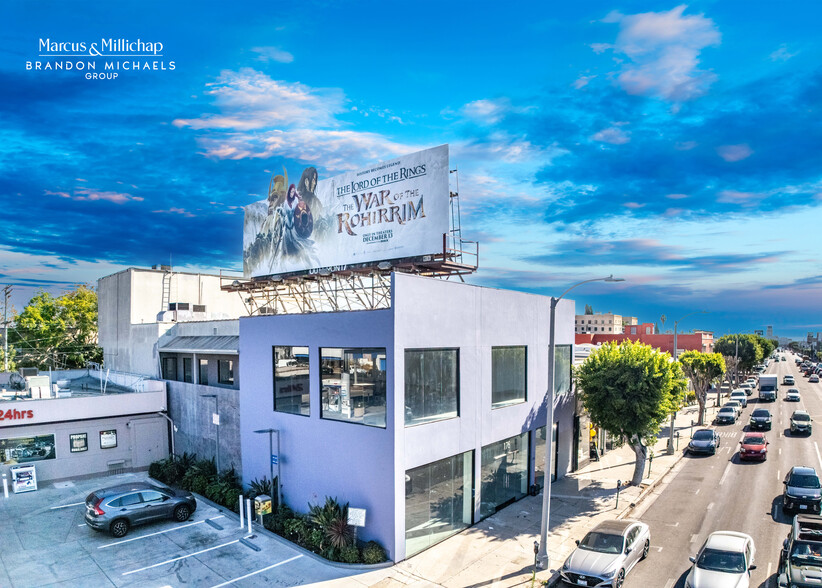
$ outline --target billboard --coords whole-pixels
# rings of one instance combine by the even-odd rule
[[[249,278],[273,275],[306,273],[327,268],[338,268],[387,260],[417,257],[442,251],[443,234],[447,232],[449,223],[448,146],[443,145],[322,180],[314,167],[305,167],[296,178],[285,170],[271,179],[267,198],[244,207],[243,252],[244,276]]]
[[[0,463],[5,464],[13,464],[54,459],[56,458],[55,449],[55,435],[45,435],[0,439]]]

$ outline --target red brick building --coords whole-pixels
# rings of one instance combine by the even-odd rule
[[[613,341],[620,342],[626,340],[638,341],[673,355],[674,343],[674,333],[656,334],[653,323],[644,323],[640,325],[626,327],[626,333],[620,334],[602,334],[584,333],[575,335],[576,344],[590,343],[595,345]],[[702,352],[712,353],[714,341],[713,332],[701,331],[695,331],[691,333],[677,333],[677,343],[680,353],[687,350],[696,350]]]

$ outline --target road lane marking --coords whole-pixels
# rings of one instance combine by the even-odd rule
[[[98,549],[101,549],[118,545],[158,535],[204,523],[207,520],[201,520],[199,521],[193,522],[183,525],[176,526],[160,531],[115,542],[99,546]],[[212,519],[224,518],[225,515],[218,515]]]
[[[671,588],[674,586],[675,582],[675,580],[671,578],[669,578],[664,587],[665,588]]]
[[[820,456],[820,453],[818,445],[816,441],[814,441],[814,445],[819,463],[820,463],[820,466],[822,466],[822,456]]]
[[[711,510],[713,508],[714,504],[712,501],[706,508],[706,510]]]
[[[65,508],[82,505],[86,503],[84,502],[77,502],[79,503],[75,503],[63,505],[58,506],[50,507],[50,510],[53,510]]]
[[[770,562],[768,563],[767,572],[767,577],[769,580],[771,575],[772,569],[772,562]]]
[[[696,542],[698,538],[698,534],[692,534],[691,537],[690,543],[694,543]]]
[[[781,479],[780,470],[777,470],[776,479],[779,480]]]
[[[215,586],[211,588],[222,588],[231,584],[247,578],[285,564],[300,558],[304,556],[301,554],[259,570],[234,579]]]
[[[205,553],[231,545],[239,543],[239,539],[238,539],[225,543],[189,554],[168,560],[138,569],[121,573],[125,576],[154,568],[198,555]]]
[[[695,495],[698,495],[701,489],[699,488],[698,487],[695,491]]]
[[[677,527],[678,527],[679,523],[680,522],[677,522],[673,524],[666,524],[666,526]]]
[[[782,448],[779,448],[778,450],[778,454],[781,455],[782,453]]]
[[[726,478],[730,470],[732,464],[729,462],[726,467],[724,472],[719,482],[719,485],[723,485]]]

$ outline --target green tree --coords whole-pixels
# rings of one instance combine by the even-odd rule
[[[636,455],[635,468],[631,484],[638,485],[643,478],[647,451],[647,443],[655,440],[661,425],[668,415],[677,409],[686,388],[686,382],[679,363],[673,362],[669,354],[661,352],[647,345],[630,341],[608,343],[592,353],[575,373],[582,401],[591,418],[592,422],[613,434],[620,435],[629,443]]]
[[[759,345],[762,350],[762,358],[760,358],[760,361],[765,358],[770,357],[770,356],[776,348],[777,346],[775,342],[760,335],[756,334],[752,336]]]
[[[725,358],[729,376],[734,378],[734,385],[738,383],[739,376],[739,372],[745,371],[749,371],[765,357],[762,349],[754,335],[742,334],[724,335],[714,342],[714,351],[721,354]],[[734,357],[738,359],[734,363]]]
[[[707,391],[710,385],[716,381],[721,379],[725,372],[725,361],[721,353],[704,353],[694,350],[690,350],[680,354],[678,359],[687,378],[691,381],[699,406],[698,426],[704,425],[705,408],[707,397]]]
[[[60,369],[82,367],[89,361],[102,362],[102,350],[97,344],[97,294],[89,285],[80,285],[56,298],[46,291],[40,291],[30,300],[21,313],[14,318],[14,327],[10,332],[9,340],[17,352],[18,365],[45,368],[50,367]]]

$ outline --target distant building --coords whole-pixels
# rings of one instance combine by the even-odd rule
[[[636,326],[637,333],[627,332],[619,335],[607,334],[575,334],[575,345],[588,344],[596,345],[614,341],[620,342],[626,340],[638,341],[673,355],[674,345],[674,337],[673,333],[658,334],[651,332],[645,332],[645,325],[653,326],[651,323]],[[677,346],[680,353],[690,349],[708,353],[713,353],[714,338],[712,332],[704,331],[695,331],[691,333],[678,333],[677,338]]]
[[[611,313],[597,313],[591,314],[575,315],[575,333],[598,333],[619,334],[625,332],[625,327],[632,325],[636,326],[638,323],[638,318],[619,315]]]
[[[769,324],[766,328],[766,337],[771,340],[774,336],[773,330],[773,326]]]

